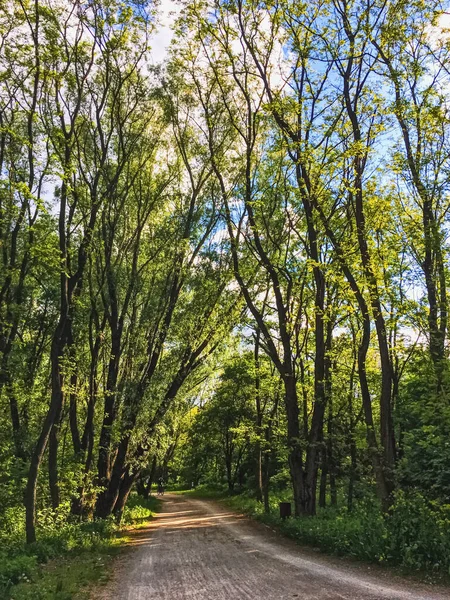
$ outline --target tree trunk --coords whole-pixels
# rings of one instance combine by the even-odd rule
[[[23,431],[20,419],[17,398],[14,391],[10,373],[5,365],[0,382],[0,390],[5,389],[9,403],[12,428],[15,452],[16,457],[23,460],[26,460],[26,453],[24,448]]]
[[[84,476],[82,485],[78,488],[76,497],[72,499],[71,509],[71,513],[75,515],[83,515],[87,516],[87,513],[91,512],[92,507],[86,505],[85,489],[90,477],[90,473],[93,460],[94,438],[94,426],[95,406],[97,394],[97,383],[96,379],[97,373],[97,363],[99,348],[99,338],[97,338],[93,350],[90,373],[89,386],[89,395],[86,420],[80,444],[81,448],[80,452],[85,454],[84,463]]]
[[[371,398],[367,379],[366,368],[366,357],[370,342],[370,320],[368,314],[364,315],[362,339],[358,349],[358,372],[364,413],[366,426],[366,436],[370,456],[374,470],[377,486],[378,496],[382,503],[383,510],[387,511],[390,505],[390,497],[391,491],[386,479],[386,474],[382,462],[377,441],[373,418]]]
[[[78,380],[77,373],[75,372],[71,374],[70,383],[69,408],[69,419],[72,441],[75,455],[79,455],[82,450],[82,440],[81,442],[78,426],[77,403],[77,384]]]
[[[38,441],[31,457],[30,466],[24,500],[26,512],[26,539],[27,543],[34,543],[36,540],[36,496],[38,472],[41,464],[54,418],[52,413],[49,409],[43,426]]]
[[[120,523],[122,519],[124,509],[133,485],[139,475],[139,471],[132,474],[127,470],[121,482],[117,500],[114,507],[114,512],[117,522]]]
[[[310,189],[309,180],[300,162],[300,155],[296,163],[296,176],[306,217],[308,237],[307,236],[308,253],[314,264],[313,269],[315,288],[315,299],[314,312],[315,330],[314,387],[314,405],[310,431],[309,430],[305,466],[303,512],[308,515],[314,515],[316,511],[316,497],[320,450],[323,437],[323,429],[326,401],[325,378],[326,349],[324,319],[325,313],[325,296],[326,290],[324,274],[320,266],[321,258],[319,248],[319,242],[313,215],[313,206],[308,193]]]
[[[59,476],[58,471],[58,454],[60,430],[60,419],[56,419],[51,430],[49,438],[48,460],[49,474],[49,486],[52,506],[53,510],[59,509],[60,501]]]
[[[334,458],[332,452],[332,439],[330,436],[329,441],[329,456],[330,456],[329,460],[330,464],[329,470],[330,496],[331,506],[336,507],[338,502],[337,497],[336,470],[335,469]]]
[[[442,250],[442,242],[438,224],[433,209],[432,203],[424,186],[415,182],[422,199],[422,210],[424,233],[425,256],[422,265],[425,278],[429,308],[428,320],[429,336],[429,351],[435,370],[438,390],[442,388],[442,383],[445,354],[445,348],[448,314],[448,307],[445,266]],[[415,179],[419,179],[417,174]]]
[[[273,423],[277,413],[279,401],[279,389],[278,389],[274,400],[274,404],[269,416],[264,432],[265,444],[263,470],[263,493],[264,509],[266,513],[270,512],[269,494],[270,484],[270,477],[271,459],[274,453],[272,446],[272,441]]]
[[[228,452],[225,457],[226,469],[227,480],[228,490],[231,494],[234,490],[234,481],[232,473],[232,458],[231,456]]]
[[[350,469],[348,489],[347,502],[347,508],[350,513],[353,509],[354,491],[355,479],[356,481],[357,463],[356,446],[353,431],[351,435],[350,450],[350,454],[351,464]]]
[[[28,477],[25,496],[26,518],[26,534],[27,544],[36,541],[35,524],[36,526],[36,496],[38,472],[41,464],[53,425],[61,417],[63,400],[60,369],[60,360],[63,351],[65,339],[64,333],[66,324],[65,319],[61,319],[55,331],[53,339],[51,352],[52,392],[50,405],[37,443],[32,455]],[[58,500],[58,497],[52,497],[52,502]]]
[[[377,494],[385,510],[389,509],[391,494],[387,482],[380,455],[373,420],[372,403],[366,373],[366,358],[370,343],[371,327],[371,321],[368,307],[363,294],[348,265],[344,252],[319,204],[315,204],[315,207],[325,228],[326,234],[332,243],[345,276],[357,300],[362,320],[362,338],[357,350],[357,365],[366,429],[366,437],[370,456],[377,484]]]
[[[263,482],[263,494],[264,510],[267,515],[270,511],[269,495],[270,481],[270,450],[266,450],[264,453]],[[266,441],[270,441],[270,439]]]
[[[97,465],[99,486],[106,488],[108,486],[111,474],[111,459],[110,455],[111,441],[111,433],[116,414],[116,390],[118,375],[121,346],[121,338],[118,331],[112,331],[111,354],[109,362],[106,388],[104,406],[103,422],[100,434]]]
[[[108,485],[104,491],[99,494],[96,505],[95,513],[98,518],[107,518],[114,510],[119,494],[120,488],[126,469],[125,465],[130,438],[130,436],[126,434],[122,439],[119,445]]]
[[[151,494],[151,491],[155,476],[157,464],[157,455],[155,454],[152,460],[152,462],[150,472],[146,486],[144,495],[145,499],[148,499]]]
[[[63,316],[62,319],[61,336],[57,335],[54,349],[52,346],[52,403],[54,398],[55,410],[53,423],[49,435],[49,452],[48,457],[50,494],[53,508],[55,510],[59,507],[60,501],[59,479],[58,468],[58,459],[59,437],[64,405],[63,376],[61,363],[66,347],[68,340],[72,340],[70,319]]]
[[[263,415],[262,414],[260,387],[260,364],[259,357],[260,335],[260,331],[257,326],[256,331],[254,350],[255,378],[255,393],[256,415],[256,426],[257,440],[255,446],[255,456],[256,470],[255,474],[256,484],[256,498],[258,502],[262,502],[263,498],[262,465],[262,450],[261,446],[262,424]]]
[[[367,144],[364,152],[356,154],[353,159],[353,168],[354,176],[353,189],[348,196],[353,200],[358,245],[366,283],[370,298],[370,304],[375,325],[380,355],[381,371],[382,377],[380,399],[380,422],[382,455],[374,460],[381,463],[381,468],[384,472],[381,478],[383,491],[382,503],[384,507],[388,507],[392,500],[392,493],[394,489],[395,443],[392,413],[392,368],[386,326],[383,314],[378,285],[369,248],[364,205],[363,180],[368,150]],[[352,97],[352,70],[356,60],[363,60],[355,57],[355,39],[353,34],[349,29],[348,20],[343,26],[350,44],[350,51],[346,68],[343,78],[343,91],[345,106],[352,130],[353,141],[357,144],[366,144],[361,133],[359,118],[355,108],[360,96]],[[357,94],[361,94],[361,88]],[[363,380],[365,375],[365,365],[364,371]],[[368,426],[370,429],[374,424]]]
[[[328,472],[326,452],[323,448],[322,454],[321,475],[320,479],[319,498],[319,508],[326,508],[326,500],[327,480]]]
[[[443,362],[445,358],[445,343],[448,324],[448,307],[445,260],[442,251],[442,236],[433,205],[426,183],[422,180],[421,171],[424,161],[422,153],[416,150],[426,146],[420,128],[412,133],[405,112],[404,94],[400,83],[401,79],[391,60],[376,40],[371,40],[388,69],[390,77],[395,89],[395,114],[400,126],[406,154],[407,162],[413,184],[421,201],[422,207],[422,213],[424,256],[420,264],[424,274],[429,308],[428,320],[429,340],[429,352],[436,371],[438,388],[441,388]],[[411,140],[418,135],[416,143]]]
[[[327,333],[326,344],[327,350],[325,368],[325,379],[326,395],[328,407],[327,430],[327,447],[326,451],[329,476],[331,506],[336,507],[337,505],[336,467],[336,463],[334,449],[334,408],[332,391],[333,391],[332,383],[333,365],[331,354],[333,341],[333,329],[334,325],[330,317],[327,326]]]
[[[303,514],[305,505],[304,498],[303,471],[303,457],[300,442],[299,411],[295,379],[292,374],[287,374],[283,379],[285,391],[285,405],[287,417],[287,427],[288,461],[293,491],[295,516],[299,516]]]

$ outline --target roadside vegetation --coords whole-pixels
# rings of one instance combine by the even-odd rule
[[[127,531],[145,524],[158,509],[159,501],[153,497],[146,501],[135,496],[131,498],[120,526],[111,519],[81,523],[77,523],[67,515],[68,511],[62,507],[58,514],[41,515],[38,541],[30,545],[24,543],[23,519],[8,520],[8,524],[2,523],[0,538],[0,598],[15,600],[81,600],[89,598],[90,585],[101,585],[107,582],[110,576],[112,561],[127,541]]]
[[[418,573],[421,577],[442,578],[447,582],[450,571],[450,508],[431,504],[422,496],[416,493],[408,497],[403,492],[397,496],[389,516],[383,517],[375,500],[371,502],[361,502],[350,514],[346,508],[329,507],[320,509],[315,517],[293,517],[286,519],[280,519],[279,502],[293,502],[289,492],[272,494],[269,511],[265,511],[263,506],[251,493],[243,492],[230,495],[224,488],[201,487],[184,493],[196,497],[217,500],[234,510],[245,514],[272,527],[301,545],[308,545],[327,553],[400,568],[407,574]]]

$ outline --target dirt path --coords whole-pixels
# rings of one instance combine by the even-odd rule
[[[291,598],[311,600],[450,600],[450,590],[417,584],[392,575],[383,569],[358,565],[300,548],[290,541],[280,537],[268,528],[229,511],[213,502],[196,500],[176,495],[167,495],[164,499],[163,510],[148,527],[133,534],[129,550],[116,564],[115,572],[107,588],[92,595],[92,600],[200,600],[281,600]]]

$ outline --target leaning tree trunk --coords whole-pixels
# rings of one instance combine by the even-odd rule
[[[139,470],[131,474],[128,468],[121,482],[118,495],[115,504],[114,508],[114,512],[117,522],[120,523],[122,519],[123,513],[125,507],[130,493],[133,485],[139,475]]]
[[[41,430],[41,432],[31,458],[30,466],[25,496],[26,520],[26,535],[27,543],[32,543],[36,541],[36,535],[35,531],[36,523],[36,502],[37,482],[39,470],[49,438],[52,428],[57,419],[60,419],[62,413],[63,399],[61,382],[60,361],[62,356],[65,343],[65,337],[66,319],[62,317],[56,329],[52,344],[51,355],[52,389],[51,400],[49,408]]]
[[[355,38],[346,20],[344,28],[350,47],[346,68],[343,74],[343,98],[352,133],[352,140],[358,147],[362,145],[363,151],[359,150],[352,159],[353,176],[352,189],[349,193],[349,197],[353,202],[358,246],[365,279],[370,299],[370,306],[376,330],[380,356],[381,372],[380,412],[381,446],[382,450],[381,461],[381,467],[384,471],[383,480],[383,493],[382,504],[386,509],[391,503],[394,489],[395,441],[392,412],[392,367],[386,325],[383,313],[378,284],[369,247],[366,221],[363,185],[366,164],[369,147],[361,131],[360,122],[360,117],[355,108],[361,98],[363,86],[356,93],[356,97],[352,97],[352,92],[355,88],[352,81],[352,74],[356,62],[363,59],[355,54]],[[365,375],[365,365],[364,367],[363,380]],[[369,392],[365,390],[363,396]]]
[[[98,497],[96,505],[95,514],[97,518],[106,518],[114,511],[117,500],[119,496],[120,487],[125,473],[125,466],[130,438],[130,435],[125,435],[120,442],[118,449],[108,486],[106,488]]]

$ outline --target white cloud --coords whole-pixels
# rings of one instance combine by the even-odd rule
[[[450,13],[443,13],[439,18],[436,24],[428,26],[428,32],[429,38],[432,44],[436,47],[438,47],[444,44],[448,43],[449,38],[450,34]]]
[[[162,63],[165,60],[169,46],[173,37],[173,26],[177,17],[180,13],[182,6],[173,0],[162,0],[158,12],[157,24],[156,26],[155,33],[152,37],[151,50],[152,59],[154,64]]]

